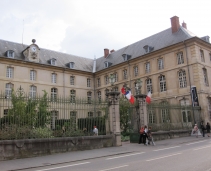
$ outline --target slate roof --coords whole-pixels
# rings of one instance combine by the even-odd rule
[[[82,71],[91,72],[93,71],[93,63],[94,63],[93,59],[86,58],[68,54],[63,53],[55,51],[44,49],[40,48],[39,55],[41,64],[50,65],[49,60],[55,57],[57,65],[55,66],[68,68],[67,65],[68,63],[73,62],[75,63],[73,71],[74,70],[78,70]],[[0,57],[6,57],[6,51],[11,50],[13,50],[15,53],[14,59],[22,60],[26,60],[25,59],[22,53],[28,46],[29,45],[24,45],[17,43],[7,41],[3,40],[0,40]]]
[[[147,45],[154,47],[154,50],[152,52],[166,47],[180,42],[188,39],[192,37],[196,37],[196,35],[192,33],[188,30],[180,26],[180,28],[177,32],[172,34],[172,29],[170,28],[151,36],[141,40],[137,42],[127,46],[112,53],[111,52],[107,58],[102,57],[97,59],[96,64],[96,71],[100,71],[100,70],[104,69],[104,62],[107,61],[112,63],[112,66],[124,62],[122,55],[125,54],[131,55],[131,58],[129,59],[133,59],[141,56],[145,54],[146,54],[145,49],[143,48],[146,44]]]

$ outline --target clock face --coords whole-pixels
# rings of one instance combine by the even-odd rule
[[[36,52],[36,47],[34,46],[32,46],[31,49],[33,52]]]

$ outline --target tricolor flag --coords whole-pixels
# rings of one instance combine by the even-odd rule
[[[146,101],[149,105],[151,102],[151,92],[149,91],[146,98]]]

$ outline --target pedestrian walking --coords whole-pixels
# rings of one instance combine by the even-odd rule
[[[197,139],[198,137],[198,127],[196,123],[195,126],[194,126],[192,134],[195,135],[196,135]]]
[[[154,145],[155,145],[152,134],[152,127],[149,127],[147,134],[148,138],[148,143],[147,143],[149,146],[151,141],[153,146]]]
[[[144,145],[148,145],[146,142],[147,138],[148,138],[147,134],[148,130],[146,124],[144,127],[143,140]]]
[[[205,137],[205,131],[206,129],[204,125],[203,121],[201,121],[201,128],[203,137]]]
[[[140,129],[139,134],[140,132],[139,140],[139,144],[143,143],[143,137],[144,131],[144,127],[143,125]]]
[[[208,121],[206,127],[207,132],[207,136],[210,137],[210,125]]]

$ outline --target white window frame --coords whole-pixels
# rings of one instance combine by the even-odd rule
[[[12,67],[7,67],[6,77],[9,78],[13,78],[14,68]]]
[[[52,73],[51,80],[52,83],[56,83],[57,81],[57,74],[56,73]]]
[[[204,84],[207,86],[209,86],[208,78],[207,73],[207,69],[205,68],[202,69],[203,71]]]
[[[52,101],[56,101],[58,92],[58,89],[56,88],[51,88],[51,99]]]
[[[118,74],[116,73],[113,74],[114,78],[114,82],[117,82],[118,80]]]
[[[10,50],[8,50],[7,53],[7,57],[10,58],[14,58],[14,51]]]
[[[153,110],[149,110],[149,115],[148,113],[149,119],[149,123],[153,124],[154,122],[155,124],[155,114]]]
[[[69,64],[69,68],[72,69],[74,68],[74,64],[76,64],[74,62],[70,62]]]
[[[127,77],[127,69],[124,69],[123,72],[123,79],[127,79],[128,75]]]
[[[146,62],[145,65],[145,73],[150,73],[150,62]]]
[[[89,78],[87,78],[87,87],[91,87],[91,79]]]
[[[152,78],[151,80],[150,78],[146,80],[146,84],[147,92],[149,92],[149,90],[152,94],[153,93],[152,84]]]
[[[105,77],[105,83],[106,85],[109,84],[109,78],[107,74]]]
[[[70,90],[70,101],[71,103],[75,103],[76,93],[76,91],[74,90]]]
[[[138,76],[138,66],[135,66],[134,69],[134,76]]]
[[[184,70],[180,70],[178,73],[179,83],[179,87],[181,88],[183,88],[187,87],[186,73]]]
[[[101,85],[101,79],[99,78],[97,78],[97,86],[100,87]]]
[[[90,103],[91,103],[92,97],[92,92],[87,92],[87,102]]]
[[[12,83],[6,83],[5,88],[5,97],[11,97],[12,93],[12,90],[14,86]]]
[[[36,96],[37,91],[37,87],[33,85],[31,87],[30,85],[29,97],[31,98],[35,98]]]
[[[75,77],[74,76],[70,76],[70,85],[74,85],[75,81]]]
[[[51,59],[51,65],[56,66],[56,59]]]
[[[179,64],[177,65],[184,64],[184,59],[183,52],[179,52],[178,54],[177,52],[177,62],[178,60],[177,64]]]
[[[201,48],[200,51],[201,62],[205,62],[204,52]]]
[[[160,88],[160,92],[163,92],[167,90],[166,85],[166,80],[164,75],[161,75],[159,78]]]
[[[159,58],[158,61],[158,70],[160,70],[164,69],[164,63],[163,58]]]
[[[36,71],[34,70],[30,70],[30,79],[31,81],[35,81],[36,79]]]

